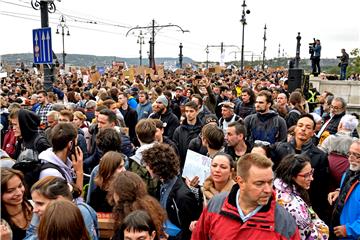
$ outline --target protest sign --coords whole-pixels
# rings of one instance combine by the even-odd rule
[[[191,150],[188,150],[186,155],[185,164],[182,176],[185,177],[189,178],[190,180],[197,176],[199,177],[199,185],[203,185],[203,184],[206,179],[210,174],[211,159],[208,157],[200,154]]]

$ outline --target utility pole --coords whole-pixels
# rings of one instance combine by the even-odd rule
[[[264,42],[263,51],[262,68],[263,72],[265,68],[265,59],[266,43],[266,39],[267,41],[266,36],[266,32],[267,28],[265,23],[264,30],[264,34],[263,38]]]
[[[183,53],[182,52],[183,46],[181,42],[179,46],[180,51],[179,56],[179,65],[182,70],[183,62]]]
[[[280,43],[279,42],[278,49],[278,58],[280,58],[280,54],[281,50],[280,51],[281,47]]]
[[[70,36],[69,29],[67,25],[66,26],[66,21],[64,16],[62,15],[61,14],[60,20],[60,24],[58,24],[56,34],[59,34],[59,28],[63,29],[62,30],[61,34],[62,36],[62,44],[63,50],[62,54],[63,60],[63,68],[65,71],[65,58],[66,56],[64,44],[64,39],[65,33],[64,29],[67,29],[67,34],[65,35]]]
[[[144,41],[144,37],[141,30],[140,33],[138,37],[137,42],[140,46],[139,53],[139,66],[142,66],[142,45],[146,43]]]
[[[297,41],[296,51],[295,64],[295,68],[298,68],[299,67],[300,57],[300,48],[301,44],[300,41],[301,39],[300,32],[298,32],[298,36],[296,37]]]
[[[242,24],[242,38],[241,55],[241,72],[243,72],[244,66],[244,39],[245,25],[247,24],[246,19],[246,14],[250,14],[250,10],[246,10],[247,4],[246,6],[245,0],[243,0],[242,8],[243,7],[242,13],[242,17],[240,21]]]
[[[208,58],[209,52],[209,45],[207,45],[206,50],[206,68],[208,69],[209,62]]]
[[[149,51],[149,67],[155,70],[156,70],[155,66],[155,53],[154,55],[155,49],[155,30],[158,29],[160,30],[161,29],[169,27],[175,27],[179,28],[182,32],[182,33],[189,32],[188,30],[183,30],[180,26],[172,24],[162,25],[155,25],[155,21],[153,18],[151,26],[140,26],[134,27],[128,30],[127,34],[126,32],[126,37],[132,31],[138,29],[151,29],[151,37],[149,43],[150,46]]]
[[[36,10],[40,10],[41,18],[41,27],[44,28],[49,27],[49,20],[48,13],[53,13],[56,11],[56,7],[53,0],[31,0],[31,4],[32,8]],[[43,64],[44,72],[44,90],[47,91],[52,91],[53,83],[55,77],[54,76],[54,65],[52,64]]]

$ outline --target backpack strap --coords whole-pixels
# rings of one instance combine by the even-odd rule
[[[65,180],[67,180],[66,175],[62,169],[57,165],[54,164],[50,162],[45,162],[47,163],[42,164],[41,169],[41,171],[46,169],[51,168],[56,169],[59,173],[60,171],[60,173]]]

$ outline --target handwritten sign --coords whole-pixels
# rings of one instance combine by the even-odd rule
[[[199,185],[203,185],[203,184],[206,179],[210,174],[211,159],[210,158],[195,152],[191,150],[188,150],[186,155],[185,164],[182,176],[184,177],[188,177],[190,180],[197,176],[199,177]]]

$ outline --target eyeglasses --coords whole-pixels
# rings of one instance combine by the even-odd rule
[[[302,174],[298,174],[298,176],[305,177],[303,178],[308,179],[312,177],[314,173],[314,169],[312,168],[310,172]]]
[[[355,159],[360,159],[360,154],[359,153],[349,152],[348,151],[347,157],[349,158],[353,156]]]
[[[343,108],[343,107],[334,106],[330,105],[330,109],[331,108],[335,110],[339,110]]]

